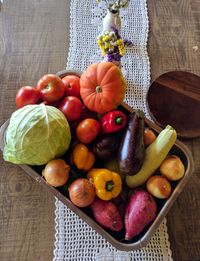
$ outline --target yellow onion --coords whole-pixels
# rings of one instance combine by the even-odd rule
[[[174,155],[170,155],[172,156],[167,157],[162,163],[160,167],[160,173],[164,176],[169,180],[172,181],[176,181],[180,179],[184,176],[185,170],[185,168],[181,160],[178,156]]]
[[[88,206],[94,201],[96,193],[95,192],[95,188],[94,186],[88,179],[84,178],[78,178],[72,182],[68,189],[69,193],[69,197],[73,204],[79,207],[86,207]]]
[[[67,181],[69,177],[70,166],[63,160],[61,159],[55,159],[53,160],[52,160],[47,164],[42,172],[43,177],[45,178],[46,182],[52,186],[56,187],[63,186]]]
[[[156,176],[152,176],[147,180],[146,187],[149,193],[155,197],[160,199],[164,199],[169,197],[171,193],[171,185],[168,180],[164,177],[163,176],[155,175]]]

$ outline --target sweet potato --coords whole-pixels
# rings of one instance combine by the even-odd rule
[[[132,239],[135,236],[141,233],[143,230],[149,223],[155,219],[157,212],[157,206],[155,201],[153,198],[146,190],[142,189],[135,189],[131,195],[126,209],[125,218],[125,239],[128,240]]]
[[[96,221],[104,227],[109,229],[113,231],[121,231],[123,227],[123,223],[122,218],[116,206],[113,202],[109,201],[104,201],[100,199],[96,198],[94,202],[91,204],[91,208],[93,213],[93,215]]]

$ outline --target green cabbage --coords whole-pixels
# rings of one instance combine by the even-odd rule
[[[43,104],[38,105],[28,105],[14,112],[11,117],[9,125],[6,131],[5,138],[5,144],[4,148],[3,153],[4,160],[17,164],[40,165],[46,164],[52,159],[62,156],[67,150],[69,146],[71,139],[70,127],[63,113],[56,108],[51,106],[46,106]]]

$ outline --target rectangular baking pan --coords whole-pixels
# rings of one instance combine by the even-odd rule
[[[185,167],[185,174],[183,178],[179,181],[173,184],[173,191],[171,195],[168,199],[164,200],[160,200],[160,203],[158,203],[158,207],[159,211],[157,216],[155,220],[138,236],[134,238],[134,240],[126,242],[120,238],[120,236],[101,227],[91,216],[88,212],[75,206],[67,197],[64,192],[49,185],[48,185],[39,172],[36,172],[37,168],[34,168],[27,165],[19,165],[23,170],[37,182],[46,188],[65,205],[69,208],[103,237],[115,247],[120,250],[127,251],[131,251],[136,250],[145,246],[161,223],[163,219],[167,214],[175,201],[187,183],[189,181],[194,169],[194,165],[192,157],[190,152],[184,144],[177,140],[170,152],[179,156],[181,159]],[[0,130],[0,147],[3,151],[4,141],[4,137],[9,121],[8,119],[1,127]],[[145,118],[145,123],[150,127],[157,133],[161,132],[161,128],[149,120]],[[57,74],[62,78],[62,77],[68,74],[80,75],[79,73],[72,71],[63,71]],[[122,104],[123,110],[130,112],[135,110],[126,104],[124,103]]]

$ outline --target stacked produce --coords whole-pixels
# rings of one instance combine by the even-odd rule
[[[120,69],[112,63],[108,62],[91,64],[80,77],[73,75],[68,75],[62,78],[55,75],[46,75],[40,79],[36,87],[27,86],[23,87],[17,92],[16,99],[17,110],[12,115],[5,136],[5,145],[3,153],[5,160],[17,164],[28,164],[34,168],[39,166],[40,172],[48,184],[55,187],[69,198],[75,206],[88,210],[92,218],[111,233],[120,233],[121,239],[132,240],[146,229],[156,217],[159,211],[160,202],[171,196],[175,183],[184,176],[185,169],[181,159],[176,155],[169,153],[176,140],[176,131],[169,125],[158,134],[146,124],[144,113],[138,109],[130,113],[122,104],[126,90],[126,84]]]

